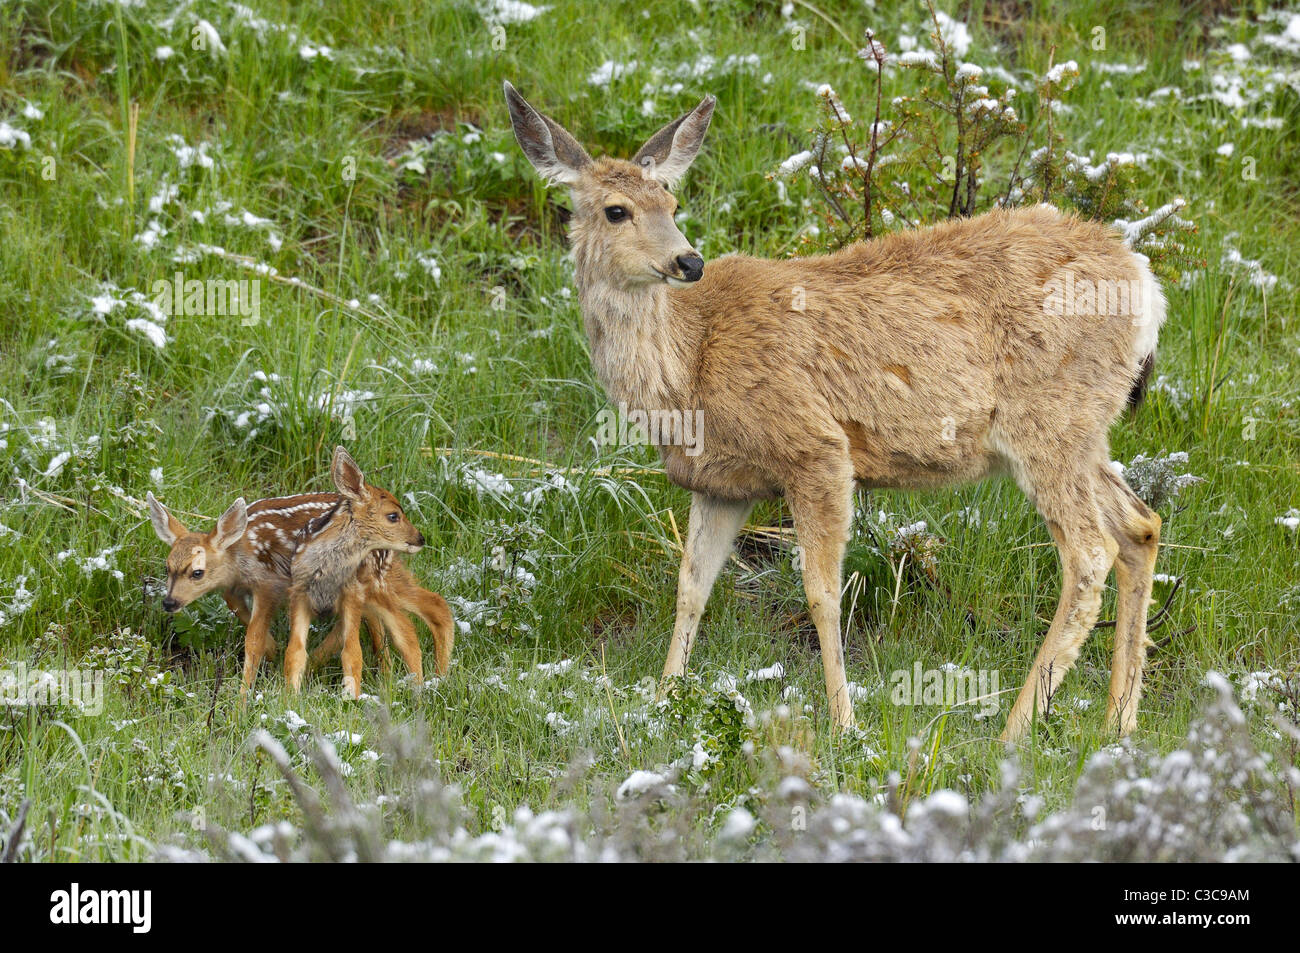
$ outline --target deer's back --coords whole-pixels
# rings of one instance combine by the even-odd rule
[[[1131,281],[1139,275],[1139,262],[1107,228],[1041,207],[982,215],[926,229],[897,233],[832,254],[777,261],[733,256],[710,261],[703,279],[677,299],[701,315],[704,335],[694,373],[693,404],[703,410],[704,452],[693,462],[672,451],[665,454],[670,476],[731,464],[741,482],[783,483],[848,441],[856,478],[870,485],[921,486],[977,478],[997,468],[1000,454],[995,430],[1035,413],[1039,426],[1069,432],[1116,417],[1132,385],[1136,323],[1131,315],[1060,315],[1045,307],[1045,287],[1056,276]]]

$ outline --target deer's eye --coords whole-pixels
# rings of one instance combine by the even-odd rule
[[[204,575],[204,570],[200,569],[197,569],[191,572],[191,578],[195,580],[201,579]]]
[[[605,214],[608,221],[612,223],[616,223],[622,221],[627,218],[628,214],[627,209],[622,206],[610,206],[605,209]]]
[[[388,520],[392,523],[397,523],[399,520],[399,514],[395,512],[388,514]]]

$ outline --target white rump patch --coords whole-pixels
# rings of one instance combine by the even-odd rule
[[[1151,271],[1148,258],[1138,253],[1133,254],[1138,265],[1140,286],[1140,313],[1133,318],[1137,333],[1134,339],[1133,368],[1139,368],[1146,359],[1156,352],[1159,331],[1166,318],[1166,300],[1158,280]]]

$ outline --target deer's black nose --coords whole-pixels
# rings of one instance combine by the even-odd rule
[[[169,596],[163,599],[162,604],[162,608],[169,613],[175,612],[179,608],[179,604],[177,600]]]
[[[681,271],[684,280],[693,282],[701,279],[704,268],[704,261],[700,255],[692,253],[677,257],[676,263]]]
[[[426,540],[422,533],[417,533],[416,541],[414,545],[418,547],[424,547]]]

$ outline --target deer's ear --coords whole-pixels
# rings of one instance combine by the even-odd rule
[[[248,520],[246,501],[241,497],[234,502],[217,521],[217,525],[212,541],[215,548],[223,550],[230,547],[244,535]]]
[[[557,123],[535,110],[507,81],[503,86],[515,136],[524,153],[539,174],[547,181],[572,185],[577,181],[583,168],[593,161],[576,139]]]
[[[150,520],[156,534],[161,541],[170,546],[179,538],[188,533],[187,528],[168,511],[154,496],[151,491],[147,491],[147,498]]]
[[[680,181],[698,153],[709,126],[716,101],[713,95],[708,95],[693,110],[665,126],[649,139],[631,161],[642,167],[645,173],[671,189]]]
[[[364,475],[356,463],[343,447],[337,445],[335,449],[331,467],[331,475],[336,487],[343,496],[353,501],[361,500],[365,493],[365,484]]]

